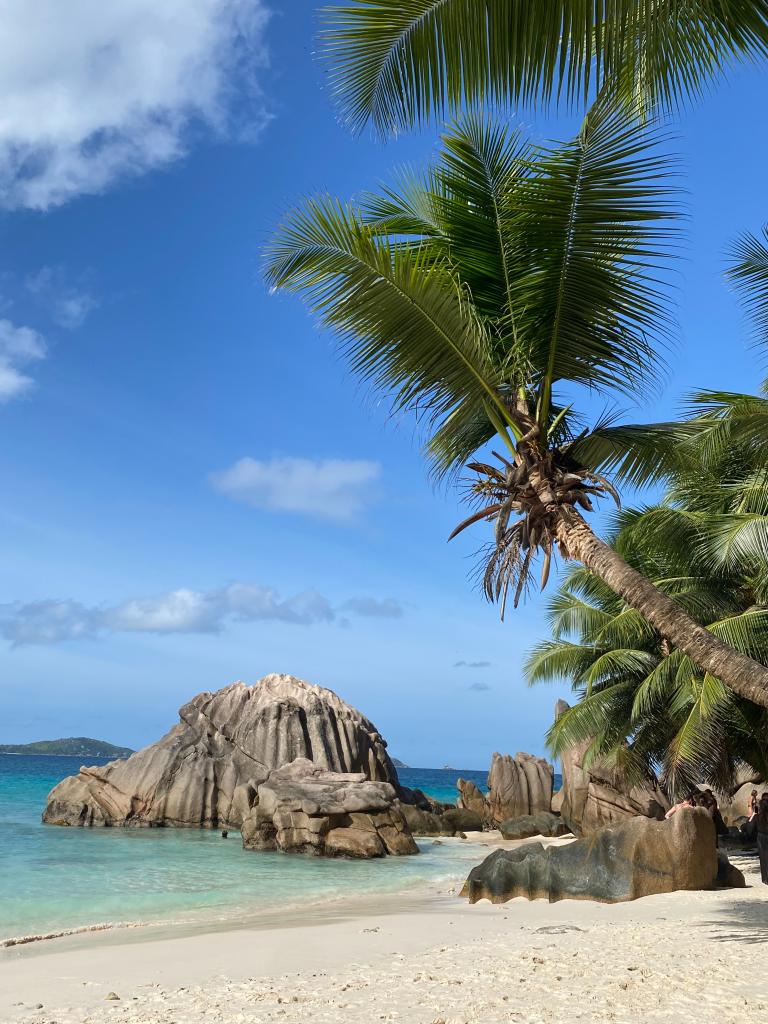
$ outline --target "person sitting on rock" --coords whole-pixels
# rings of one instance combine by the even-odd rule
[[[665,817],[667,819],[671,818],[676,813],[683,808],[688,807],[695,807],[697,804],[697,798],[695,794],[691,793],[688,797],[673,806],[666,812]]]
[[[768,885],[768,792],[764,792],[759,802],[757,816],[757,845],[760,864],[762,882]]]

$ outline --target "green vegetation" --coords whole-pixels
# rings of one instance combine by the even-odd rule
[[[688,96],[701,96],[708,84],[734,63],[764,57],[768,51],[768,3],[764,0],[687,0],[682,4],[663,0],[511,0],[362,0],[355,4],[334,4],[323,11],[323,47],[341,116],[354,131],[371,121],[381,134],[390,134],[474,104],[525,103],[558,100],[586,104],[588,96],[608,85],[626,105],[642,113],[657,108],[674,111]]]
[[[104,741],[83,737],[72,737],[53,740],[49,740],[23,744],[0,744],[0,753],[13,754],[47,755],[122,758],[130,756],[133,752],[130,748],[117,746]]]
[[[637,776],[658,770],[665,788],[680,795],[701,779],[727,790],[744,763],[768,779],[768,717],[765,710],[735,696],[715,676],[701,672],[681,650],[673,647],[588,571],[572,571],[549,606],[553,638],[538,645],[527,661],[528,681],[568,680],[580,699],[549,731],[550,748],[557,755],[576,743],[589,742],[589,755]],[[669,475],[665,500],[660,504],[619,516],[613,545],[623,557],[728,644],[761,662],[768,663],[768,454],[764,442],[768,420],[768,380],[759,395],[697,393],[689,399],[693,415],[679,424],[675,464]],[[730,275],[755,323],[757,342],[768,346],[768,237],[745,236],[736,247]]]
[[[669,306],[659,279],[668,260],[675,196],[653,130],[637,124],[608,102],[591,109],[578,136],[565,144],[536,148],[504,125],[469,115],[445,133],[440,160],[424,174],[403,173],[393,186],[349,204],[321,195],[288,215],[267,252],[267,276],[274,287],[300,294],[324,325],[337,331],[354,371],[391,397],[395,412],[414,411],[429,430],[427,449],[437,475],[458,472],[465,463],[474,475],[469,497],[479,507],[454,532],[480,521],[493,522],[495,535],[478,570],[485,595],[505,607],[510,590],[515,606],[530,584],[533,563],[541,557],[541,586],[546,584],[554,553],[582,563],[704,673],[722,680],[735,693],[768,708],[768,669],[703,627],[679,604],[595,535],[581,513],[592,511],[592,497],[618,496],[613,483],[645,484],[660,479],[674,462],[679,430],[674,424],[623,426],[590,423],[566,396],[593,392],[642,398],[655,376],[669,322]]]
[[[640,400],[656,374],[670,319],[664,282],[674,210],[668,163],[655,146],[657,119],[694,97],[735,62],[768,54],[768,0],[671,4],[650,0],[539,0],[360,0],[325,8],[323,45],[340,114],[355,132],[371,122],[383,136],[450,113],[461,117],[444,135],[441,157],[427,173],[403,172],[392,186],[348,204],[322,195],[287,216],[267,253],[267,274],[272,286],[299,294],[325,326],[337,332],[354,372],[392,398],[394,412],[413,411],[428,432],[427,450],[437,478],[470,469],[469,497],[476,509],[453,533],[483,521],[495,529],[478,572],[487,599],[517,605],[539,560],[545,587],[554,555],[579,563],[550,605],[554,637],[531,654],[530,679],[567,678],[580,698],[549,734],[555,752],[577,741],[630,774],[659,770],[671,792],[702,778],[725,785],[743,761],[766,774],[768,623],[768,395],[695,394],[683,423],[620,426],[586,420],[578,399],[585,391]],[[596,96],[578,137],[564,144],[536,148],[503,123],[461,111],[532,102],[586,104]],[[762,340],[768,340],[768,228],[764,237],[745,235],[729,273],[742,292]],[[618,499],[618,485],[646,486],[664,481],[668,493],[659,505],[619,515],[609,545],[598,538],[584,520],[597,496]]]

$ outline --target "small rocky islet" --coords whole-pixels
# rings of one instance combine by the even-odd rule
[[[402,786],[382,735],[363,714],[332,691],[288,675],[270,674],[250,686],[239,681],[216,692],[200,693],[179,710],[179,723],[155,744],[104,766],[82,767],[77,775],[66,778],[50,792],[42,821],[55,825],[89,827],[199,827],[241,831],[244,848],[335,857],[367,858],[418,854],[414,836],[460,836],[471,831],[496,829],[504,840],[574,834],[578,839],[554,846],[537,843],[495,850],[471,872],[462,892],[471,902],[486,898],[499,903],[520,895],[530,898],[582,898],[613,902],[676,889],[707,889],[719,883],[743,885],[741,874],[717,856],[713,821],[699,808],[662,820],[669,803],[653,780],[645,787],[625,787],[614,773],[596,764],[584,767],[585,749],[574,748],[563,759],[563,786],[553,794],[553,767],[545,760],[529,754],[493,755],[486,795],[472,782],[459,779],[457,805],[442,804],[418,791]]]

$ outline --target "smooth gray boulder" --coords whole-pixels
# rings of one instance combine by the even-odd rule
[[[419,853],[399,806],[395,789],[390,783],[369,781],[363,774],[330,772],[305,759],[297,759],[287,766],[276,769],[257,788],[253,797],[254,802],[245,815],[241,829],[243,846],[247,849],[300,853],[319,856],[365,858]]]
[[[331,691],[288,675],[270,674],[250,686],[239,681],[214,693],[201,693],[179,710],[180,722],[158,742],[108,766],[81,767],[79,775],[66,778],[50,792],[42,820],[50,824],[82,826],[120,826],[239,827],[250,806],[248,794],[274,770],[302,757],[329,771],[362,774],[366,779],[397,785],[397,773],[387,753],[385,741],[367,718]]]
[[[502,903],[519,896],[556,902],[563,899],[584,899],[610,903],[633,900],[644,896],[681,890],[702,890],[715,888],[718,876],[727,877],[724,865],[718,864],[714,823],[705,809],[685,807],[667,821],[656,821],[643,817],[635,817],[619,825],[600,828],[589,836],[566,844],[546,847],[540,843],[531,843],[512,850],[496,850],[471,872],[461,892],[472,904],[482,899]]]
[[[526,753],[519,753],[514,756],[493,753],[488,779],[489,792],[487,798],[489,821],[495,825],[510,819],[550,811],[553,791],[553,767],[546,760]]]

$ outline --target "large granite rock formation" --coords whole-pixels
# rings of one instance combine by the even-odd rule
[[[657,822],[644,817],[636,817],[615,827],[603,827],[588,837],[563,845],[546,847],[540,843],[531,843],[512,850],[497,850],[471,871],[462,891],[472,904],[483,898],[499,904],[521,895],[529,899],[543,898],[553,902],[568,898],[593,900],[610,903],[632,900],[648,895],[679,890],[701,890],[714,888],[718,874],[718,861],[714,824],[704,808],[682,809],[667,821]]]
[[[287,766],[273,770],[258,787],[238,796],[249,801],[251,805],[245,814],[241,830],[244,848],[338,857],[370,858],[391,855],[419,853],[397,801],[394,787],[390,783],[369,781],[364,774],[330,772],[305,759],[297,759]]]
[[[244,789],[235,801],[237,787],[264,783],[271,771],[300,758],[310,759],[316,766],[334,772],[363,774],[367,779],[397,785],[397,773],[386,751],[386,744],[372,723],[333,692],[288,675],[272,674],[249,686],[239,681],[215,693],[201,693],[179,710],[180,722],[158,742],[108,766],[82,767],[78,775],[67,778],[51,791],[42,820],[59,825],[81,825],[239,827],[249,806]]]
[[[667,799],[656,783],[650,779],[645,786],[627,785],[617,772],[597,762],[591,763],[587,769],[582,765],[589,743],[584,743],[569,750],[561,757],[563,788],[552,798],[551,809],[560,814],[575,834],[589,834],[608,824],[620,823],[637,816],[661,820],[669,806]],[[562,700],[557,702],[556,718],[570,706]]]
[[[553,767],[545,760],[526,753],[518,753],[513,757],[494,752],[488,777],[489,791],[487,799],[490,821],[496,825],[508,819],[550,811],[553,788]]]

